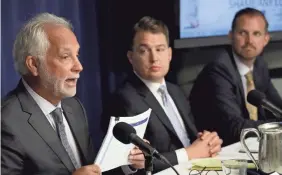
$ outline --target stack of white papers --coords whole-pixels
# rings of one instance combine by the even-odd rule
[[[151,112],[151,108],[146,111],[138,115],[129,117],[111,117],[107,133],[104,139],[101,147],[94,163],[100,166],[102,172],[110,170],[118,167],[124,165],[129,165],[128,158],[130,151],[134,148],[134,144],[123,144],[123,143],[119,141],[114,137],[112,132],[115,125],[120,122],[124,122],[129,124],[134,127],[135,131],[136,129],[136,134],[141,138],[143,138],[145,133]]]

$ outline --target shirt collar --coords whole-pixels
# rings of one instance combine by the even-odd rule
[[[238,55],[233,52],[233,56],[238,69],[239,73],[241,76],[245,76],[249,71],[253,71],[253,66],[250,68],[243,63],[242,62],[239,57]]]
[[[59,102],[57,106],[56,106],[52,104],[48,101],[35,92],[27,83],[23,78],[22,80],[23,84],[27,90],[28,92],[32,97],[43,112],[45,116],[49,114],[53,111],[58,107],[61,108],[61,102]]]
[[[160,86],[164,85],[166,88],[166,83],[164,77],[162,83],[154,82],[153,82],[149,80],[144,79],[141,77],[134,71],[134,72],[139,79],[149,88],[151,92],[156,93],[157,93],[160,87]]]

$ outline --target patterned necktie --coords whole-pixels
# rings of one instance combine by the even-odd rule
[[[256,89],[255,88],[255,85],[254,84],[252,71],[250,71],[246,74],[245,74],[247,89],[247,94],[252,90]],[[257,108],[246,101],[246,106],[248,110],[250,116],[250,120],[251,119],[256,121],[258,119]]]
[[[80,168],[80,164],[76,161],[74,154],[69,144],[66,133],[65,128],[63,121],[63,119],[62,112],[60,108],[56,108],[52,113],[53,117],[55,121],[56,126],[56,130],[61,141],[72,162],[75,168],[76,169]]]
[[[190,145],[190,141],[189,139],[186,131],[181,124],[175,112],[171,103],[168,98],[168,93],[165,86],[163,84],[158,90],[158,91],[161,95],[164,107],[165,107],[165,111],[178,137],[184,146],[185,147],[189,146]]]

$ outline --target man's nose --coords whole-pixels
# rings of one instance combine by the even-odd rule
[[[83,69],[83,67],[81,63],[77,58],[74,62],[73,71],[78,72],[78,73],[82,71]]]
[[[248,44],[252,44],[253,42],[253,37],[250,33],[246,38],[246,43]]]
[[[150,59],[153,63],[154,62],[158,60],[158,57],[156,53],[154,52],[156,51],[151,51],[150,54]]]

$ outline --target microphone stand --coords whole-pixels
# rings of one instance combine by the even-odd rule
[[[143,155],[144,153],[145,161],[145,167],[146,175],[152,175],[153,169],[153,157],[151,153],[149,154],[148,154],[144,152]]]
[[[149,154],[144,151],[143,152],[145,159],[145,167],[146,175],[152,175],[153,169],[153,163],[154,159],[153,152],[149,152],[151,153]],[[170,169],[171,167],[173,171],[178,175],[180,174],[177,171],[171,164],[164,156],[160,155],[161,157],[161,159],[159,159],[165,163],[165,164],[169,165]]]

